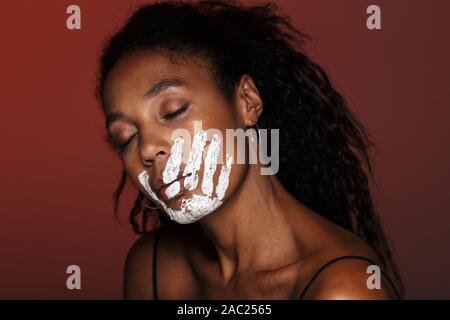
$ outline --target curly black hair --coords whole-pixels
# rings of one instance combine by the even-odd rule
[[[182,56],[198,56],[207,61],[214,80],[227,101],[234,101],[235,88],[241,76],[247,73],[254,80],[264,103],[264,110],[257,122],[260,128],[279,129],[279,142],[280,165],[277,176],[286,189],[301,202],[317,213],[362,238],[380,257],[384,265],[394,278],[399,290],[403,295],[403,284],[375,210],[369,187],[369,177],[372,178],[372,162],[369,151],[374,145],[365,129],[348,108],[346,101],[333,86],[323,68],[308,57],[303,48],[309,36],[295,28],[288,17],[280,13],[278,7],[273,3],[245,6],[234,1],[165,1],[139,6],[121,29],[106,41],[100,58],[96,94],[100,104],[104,106],[102,93],[105,80],[110,70],[121,57],[135,50],[158,49]],[[136,233],[145,233],[149,211],[141,205],[144,195],[140,191],[130,214],[130,221]],[[114,196],[115,215],[127,177],[124,171]],[[161,224],[170,223],[165,214],[158,212]],[[137,218],[142,211],[143,216],[141,229]],[[107,134],[107,142],[112,143]]]

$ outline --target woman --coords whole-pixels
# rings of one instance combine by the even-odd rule
[[[121,182],[115,195],[115,207],[127,177],[139,192],[130,219],[135,231],[143,234],[130,249],[125,266],[124,296],[128,299],[393,299],[402,297],[401,281],[374,209],[369,189],[368,176],[372,173],[368,150],[371,145],[364,129],[352,115],[343,98],[333,87],[322,68],[307,57],[300,48],[307,36],[294,28],[286,17],[279,15],[274,4],[246,7],[236,3],[200,1],[191,3],[166,2],[141,6],[131,17],[124,27],[107,42],[101,56],[97,92],[106,120],[108,141],[120,157],[124,168]],[[235,157],[230,168],[226,166],[230,157],[227,150],[215,158],[226,173],[219,178],[219,170],[211,171],[213,137],[207,133],[207,141],[200,139],[203,131],[193,130],[195,121],[201,121],[202,130],[213,129],[224,137],[226,129],[279,129],[279,169],[275,175],[263,175],[261,163],[237,163]],[[174,140],[174,131],[181,129],[194,137],[191,144],[203,147],[203,157],[195,166],[189,156],[193,150],[183,139]],[[370,287],[370,265],[378,265],[382,271],[379,286]],[[202,181],[210,170],[209,190]],[[221,196],[214,197],[214,187],[222,190]],[[142,231],[137,217],[143,213]],[[199,181],[192,185],[195,173]],[[152,221],[151,231],[145,228]],[[248,156],[250,148],[243,150]]]

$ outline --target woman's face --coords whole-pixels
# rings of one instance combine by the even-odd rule
[[[218,164],[210,179],[214,188],[220,184],[220,173],[223,164],[226,170],[226,129],[247,128],[249,120],[242,108],[241,103],[233,105],[228,104],[215,84],[205,62],[198,58],[181,59],[175,62],[161,52],[147,51],[137,51],[120,59],[114,66],[107,77],[103,92],[108,131],[114,144],[119,148],[124,168],[135,186],[168,213],[171,218],[181,223],[190,223],[215,210],[218,206],[210,201],[214,196],[214,192],[209,198],[209,203],[199,200],[205,193],[203,181],[206,157],[211,145],[212,129],[222,133],[221,150],[217,158]],[[189,157],[194,145],[192,140],[176,146],[174,131],[182,129],[189,133],[192,139],[200,134],[194,127],[194,120],[204,131],[208,130],[200,167],[198,169],[198,184],[185,187],[184,180],[193,178],[192,171],[185,168],[189,165]],[[228,172],[224,195],[220,202],[225,201],[239,185],[247,172],[248,168],[247,164],[236,164],[234,160]],[[172,166],[177,160],[173,150],[177,149],[182,158],[178,168]],[[180,212],[182,206],[203,212]],[[183,203],[194,198],[200,201],[189,206]],[[233,153],[245,151],[237,150],[235,145]],[[143,180],[149,181],[147,188]],[[177,188],[173,187],[177,181]]]

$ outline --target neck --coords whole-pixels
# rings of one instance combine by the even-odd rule
[[[229,198],[225,200],[222,206],[214,212],[200,220],[199,224],[215,249],[224,282],[229,282],[238,275],[250,270],[255,271],[272,270],[292,262],[294,257],[298,257],[300,252],[296,239],[293,227],[292,215],[293,211],[298,215],[299,204],[284,188],[275,176],[264,176],[259,173],[260,165],[250,165],[250,168],[239,189],[234,192]]]

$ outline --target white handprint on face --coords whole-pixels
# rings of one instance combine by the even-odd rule
[[[214,188],[213,181],[214,174],[217,168],[217,164],[220,151],[221,139],[219,135],[214,134],[209,145],[204,162],[204,169],[201,187],[202,195],[194,194],[189,198],[183,198],[179,209],[173,209],[167,206],[150,187],[148,174],[145,170],[138,175],[138,180],[150,196],[169,216],[173,220],[181,224],[187,224],[195,222],[215,210],[222,204],[222,200],[228,187],[229,177],[231,171],[232,157],[226,153],[226,161],[222,166],[218,181],[215,190],[215,195],[213,195]],[[201,165],[206,142],[206,132],[201,130],[194,137],[187,164],[183,172],[184,180],[184,187],[188,190],[195,190],[199,181],[198,175]],[[174,182],[166,188],[165,193],[167,199],[173,198],[180,192],[181,186],[179,180],[175,181],[179,175],[184,141],[181,136],[175,140],[171,150],[170,155],[163,173],[163,181],[167,184]]]

